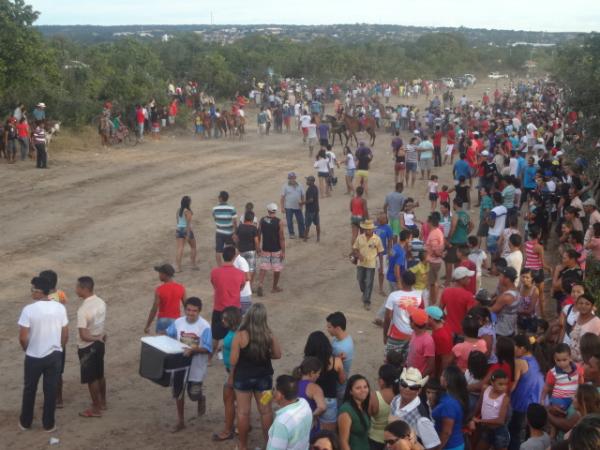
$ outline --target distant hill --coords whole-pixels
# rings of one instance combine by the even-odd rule
[[[107,26],[82,25],[70,26],[53,26],[45,25],[36,27],[42,34],[49,37],[60,36],[84,43],[95,43],[114,40],[128,36],[146,40],[167,40],[180,33],[193,32],[201,35],[208,41],[224,43],[230,43],[253,34],[264,34],[284,37],[297,41],[309,41],[316,38],[329,38],[345,42],[361,42],[373,40],[415,40],[424,34],[447,32],[459,33],[474,47],[486,45],[509,46],[527,45],[542,46],[553,46],[581,35],[581,33],[558,33],[511,30],[496,30],[442,27],[418,27],[412,26],[368,24],[318,25],[285,25],[266,24],[262,25],[141,25]]]

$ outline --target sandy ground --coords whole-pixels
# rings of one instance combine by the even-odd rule
[[[0,211],[3,282],[0,291],[4,312],[0,317],[1,360],[0,449],[40,448],[48,445],[49,435],[41,429],[41,392],[38,396],[33,430],[25,432],[18,431],[17,422],[20,409],[24,356],[18,344],[16,323],[22,308],[30,302],[29,281],[40,270],[51,268],[59,273],[59,286],[69,295],[70,340],[67,351],[64,392],[65,408],[57,411],[58,438],[63,449],[145,448],[150,449],[185,448],[222,449],[235,447],[236,441],[213,444],[209,436],[223,426],[221,390],[225,372],[221,362],[215,360],[205,381],[208,404],[207,416],[189,422],[187,429],[173,436],[169,431],[177,416],[170,391],[138,376],[140,339],[158,280],[152,266],[163,261],[175,261],[174,215],[182,195],[191,195],[195,231],[199,246],[200,271],[191,271],[186,249],[184,271],[175,278],[186,285],[188,294],[200,296],[206,304],[202,315],[209,319],[212,308],[212,293],[208,273],[214,266],[214,227],[210,214],[219,190],[229,190],[231,203],[241,210],[247,201],[255,202],[257,214],[263,214],[266,203],[278,200],[287,172],[293,170],[303,177],[315,173],[299,134],[258,137],[253,125],[244,141],[225,139],[202,141],[164,136],[160,142],[149,142],[131,149],[101,149],[95,140],[81,141],[59,136],[53,143],[49,170],[36,170],[32,164],[0,165],[2,198]],[[288,241],[287,260],[281,283],[283,294],[268,294],[262,300],[268,307],[271,327],[282,342],[283,358],[275,363],[275,374],[288,372],[301,361],[306,336],[313,330],[325,330],[325,315],[336,310],[345,311],[356,348],[353,372],[365,374],[373,383],[383,356],[382,330],[371,324],[374,312],[363,311],[354,270],[347,257],[350,248],[349,197],[344,195],[343,170],[338,172],[340,183],[331,198],[321,201],[322,242]],[[106,372],[109,409],[101,419],[84,419],[77,416],[89,403],[87,388],[79,383],[79,366],[76,354],[76,312],[79,302],[73,290],[77,276],[90,275],[96,280],[96,293],[108,303]],[[379,133],[375,147],[370,182],[369,202],[371,213],[382,208],[384,196],[393,189],[393,163],[390,150],[390,135]],[[425,182],[420,181],[406,193],[422,201],[416,217],[424,219],[428,211]],[[254,407],[251,446],[263,445]],[[470,98],[481,98],[485,85],[479,84],[466,92]],[[437,170],[442,182],[450,181],[450,167]],[[385,299],[373,293],[375,307]],[[195,416],[187,401],[187,419]],[[423,109],[424,97],[415,102]],[[341,147],[335,146],[336,153],[341,157]],[[455,91],[457,100],[463,92]]]

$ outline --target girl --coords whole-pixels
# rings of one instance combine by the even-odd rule
[[[441,190],[439,193],[439,201],[442,202],[448,202],[449,204],[449,194],[448,189],[449,189],[447,185],[442,185]]]
[[[521,286],[519,294],[520,301],[517,316],[517,324],[519,332],[528,333],[532,334],[536,332],[536,313],[539,295],[537,288],[533,283],[532,270],[526,268],[521,271]]]
[[[487,351],[484,353],[488,359],[488,363],[492,364],[497,362],[496,351],[496,333],[494,324],[492,320],[491,314],[488,308],[481,306],[474,306],[467,314],[478,318],[480,326],[478,333],[478,337],[484,340],[486,344]]]
[[[428,196],[431,203],[431,211],[433,212],[437,209],[438,195],[438,185],[439,187],[438,178],[436,175],[432,175],[428,184]]]
[[[368,413],[370,390],[368,382],[364,376],[356,374],[350,377],[347,384],[344,397],[344,401],[340,408],[340,413],[337,421],[339,432],[340,444],[341,450],[370,450],[368,434],[370,426],[370,419]]]
[[[295,377],[298,378],[298,396],[305,399],[308,403],[313,413],[313,425],[310,433],[311,437],[320,431],[319,421],[318,418],[326,409],[325,397],[321,388],[316,382],[320,375],[323,366],[320,360],[315,357],[306,357],[298,368],[294,370]]]
[[[328,180],[330,175],[329,169],[329,161],[327,157],[325,149],[320,149],[316,157],[316,160],[314,164],[314,168],[316,168],[319,181],[320,198],[322,198],[330,196]]]
[[[346,175],[345,177],[347,189],[346,194],[351,195],[354,190],[353,183],[356,167],[355,158],[350,147],[346,145],[345,148],[345,155]]]
[[[384,437],[384,429],[388,422],[388,418],[390,414],[390,404],[395,395],[399,395],[399,387],[396,381],[399,375],[399,371],[393,366],[389,364],[384,364],[379,368],[378,377],[378,382],[379,390],[371,393],[369,401],[369,414],[371,417],[371,427],[369,430],[369,442],[372,450],[382,450],[385,448]]]
[[[510,440],[510,438],[506,423],[510,400],[508,393],[508,375],[501,370],[497,370],[492,373],[490,380],[492,384],[483,391],[476,409],[477,417],[472,420],[477,424],[482,425],[483,431],[481,438],[477,446],[477,450],[485,450],[490,446],[496,450],[503,450],[507,448]]]
[[[186,240],[189,244],[191,249],[191,261],[193,270],[198,270],[198,267],[196,263],[196,242],[194,234],[191,228],[191,223],[193,214],[190,208],[191,204],[191,198],[188,196],[184,196],[181,200],[180,207],[177,211],[176,218],[177,221],[176,236],[177,247],[176,252],[176,271],[181,272],[181,267],[183,254]]]
[[[233,386],[233,377],[231,371],[231,364],[230,359],[232,343],[241,321],[241,313],[239,308],[231,307],[224,308],[222,316],[222,322],[224,327],[229,330],[223,340],[223,360],[227,373],[227,377],[223,389],[223,397],[225,421],[225,426],[223,431],[219,433],[213,433],[212,438],[213,441],[222,441],[234,438],[235,397]]]
[[[418,441],[414,430],[405,422],[401,420],[397,420],[390,423],[385,427],[384,434],[384,440],[387,450],[422,450],[423,446]]]
[[[559,343],[563,342],[567,344],[571,344],[570,335],[572,330],[578,317],[578,312],[576,306],[577,301],[580,296],[584,294],[585,289],[582,283],[576,283],[571,286],[571,292],[569,297],[565,301],[559,316],[559,325],[560,329],[558,341]]]
[[[544,257],[544,247],[539,241],[541,233],[540,229],[536,226],[531,226],[529,229],[529,240],[526,241],[524,245],[524,253],[525,259],[524,264],[524,268],[530,270],[532,279],[536,286],[538,295],[538,300],[537,305],[539,309],[535,311],[542,318],[544,314],[544,281],[545,277],[544,272],[545,267],[550,272],[550,268],[546,263]]]
[[[403,211],[400,216],[400,224],[401,230],[407,230],[411,231],[414,229],[418,229],[416,224],[421,222],[417,220],[414,212],[415,204],[413,198],[408,198],[404,205]]]
[[[464,334],[464,342],[456,344],[452,349],[455,358],[454,362],[463,372],[467,370],[469,354],[473,351],[480,351],[485,354],[487,350],[486,342],[478,337],[478,333],[480,325],[479,319],[475,316],[467,315],[462,322],[462,326]]]
[[[488,360],[485,354],[479,351],[473,351],[469,354],[468,363],[467,362],[468,367],[465,373],[465,378],[467,382],[467,388],[469,392],[469,411],[472,411],[477,405],[479,401],[482,385],[483,387],[483,381],[488,373]]]
[[[343,385],[346,381],[341,358],[333,356],[333,349],[329,340],[322,331],[315,331],[310,334],[305,345],[304,352],[305,357],[316,357],[322,363],[322,369],[320,374],[316,381],[317,385],[321,387],[324,395],[326,406],[326,410],[319,416],[320,428],[335,431],[335,427],[337,414],[337,383]]]
[[[405,149],[402,144],[400,147],[394,150],[394,155],[395,163],[394,167],[395,175],[395,183],[398,183],[399,180],[404,181],[405,177],[406,167],[406,153]]]
[[[444,371],[441,378],[441,385],[447,392],[441,397],[437,406],[432,410],[432,417],[435,422],[435,428],[438,433],[441,442],[440,449],[455,449],[460,450],[464,449],[464,437],[462,431],[463,425],[468,412],[468,406],[469,400],[466,380],[461,370],[455,366],[449,366]]]
[[[355,192],[355,196],[351,199],[350,204],[351,217],[352,237],[351,244],[353,245],[358,235],[360,228],[360,223],[369,218],[367,200],[363,198],[364,190],[362,186],[358,186]]]
[[[590,332],[600,336],[600,318],[595,315],[593,310],[594,306],[594,299],[589,293],[585,293],[578,298],[576,305],[579,314],[574,326],[570,334],[572,354],[573,360],[578,363],[582,361],[580,350],[580,342],[581,338],[585,333]]]

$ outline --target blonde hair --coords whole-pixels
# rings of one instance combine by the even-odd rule
[[[583,384],[578,387],[576,394],[576,397],[579,411],[582,417],[586,415],[596,413],[600,413],[600,394],[594,386],[587,384]]]
[[[247,347],[248,353],[250,357],[256,360],[263,361],[271,358],[272,334],[267,322],[267,311],[265,306],[261,303],[254,303],[247,312],[243,318],[239,331],[247,331],[249,339]]]

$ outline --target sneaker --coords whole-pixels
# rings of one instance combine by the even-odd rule
[[[223,360],[223,352],[221,351],[219,351],[217,355],[218,360]]]
[[[19,420],[18,425],[19,429],[22,431],[29,431],[30,429],[31,428],[24,427]]]
[[[55,424],[52,428],[48,429],[44,429],[44,431],[48,433],[52,433],[56,431],[57,431],[57,427]]]

